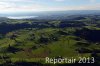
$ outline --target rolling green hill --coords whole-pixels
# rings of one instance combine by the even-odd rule
[[[100,22],[99,16],[96,16],[94,15],[95,18],[91,19],[91,16],[82,16],[85,18],[81,18],[79,15],[77,19],[76,16],[74,19],[70,20],[58,20],[48,21],[28,19],[16,20],[15,18],[14,20],[8,19],[9,22],[2,22],[1,20],[0,29],[0,64],[7,64],[11,65],[15,64],[22,62],[35,63],[46,64],[45,62],[45,58],[48,57],[52,58],[56,58],[63,57],[61,58],[68,57],[72,57],[77,58],[77,62],[79,60],[78,57],[94,57],[96,61],[96,63],[99,63],[100,53],[100,33],[100,26],[99,20]]]

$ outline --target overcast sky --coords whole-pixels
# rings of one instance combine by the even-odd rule
[[[70,10],[100,10],[100,0],[0,0],[0,13],[7,12],[23,12],[23,11],[25,12],[32,11],[30,12],[35,11],[55,11]]]

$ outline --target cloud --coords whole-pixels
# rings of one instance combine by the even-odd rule
[[[43,8],[42,10],[43,6],[37,4],[31,5],[24,5],[18,6],[14,4],[10,4],[9,6],[9,3],[4,3],[0,4],[0,12],[20,12],[25,11],[23,12],[28,11],[39,11],[43,10]]]
[[[12,7],[13,5],[13,7],[16,6],[12,3],[0,2],[0,10]],[[9,4],[10,4],[10,5],[9,6]]]
[[[40,9],[41,8],[41,5],[32,3],[33,2],[33,0],[9,0],[9,1],[8,0],[0,0],[0,12],[31,11],[33,10],[36,11],[38,8]],[[26,4],[28,4],[26,5]],[[32,3],[32,4],[31,3]]]
[[[92,3],[96,2],[96,0],[90,0],[91,4]]]
[[[21,1],[26,2],[24,1],[28,2],[31,1],[32,2],[34,0],[0,0],[0,2],[23,2]]]
[[[58,2],[64,1],[66,0],[56,0],[54,1],[60,1]]]
[[[19,12],[32,11],[57,11],[70,10],[98,10],[99,9],[100,11],[100,4],[92,5],[78,6],[55,6],[53,7],[40,5],[39,4],[27,5],[29,6],[25,5],[21,6],[17,6],[13,4],[9,5],[6,3],[0,3],[0,11],[3,12]],[[3,5],[6,5],[4,8]],[[2,4],[2,5],[1,6],[1,4]]]
[[[96,2],[96,0],[86,0],[86,1],[90,1],[92,3]],[[59,1],[59,2],[62,2],[62,1],[68,1],[68,0],[54,0],[54,1]],[[73,1],[73,0],[70,0],[70,1]],[[76,0],[76,1],[79,1],[79,0]],[[80,0],[81,1],[81,0]]]
[[[99,9],[100,11],[100,4],[96,4],[96,3],[91,5],[87,5],[73,6],[75,5],[63,6],[65,5],[61,6],[62,5],[57,6],[53,5],[55,6],[45,5],[43,3],[43,5],[39,3],[34,2],[34,0],[8,0],[10,1],[6,0],[0,0],[0,12],[16,12],[29,11],[56,11],[69,10],[98,10]],[[54,0],[57,1],[61,2],[62,1],[62,2],[65,1],[65,0]],[[93,2],[97,1],[95,0],[89,0],[87,1]],[[39,1],[41,0],[36,0]]]

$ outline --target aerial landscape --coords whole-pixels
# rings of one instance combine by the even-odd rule
[[[79,0],[35,0],[0,0],[0,66],[59,66],[71,64],[100,64],[100,1],[98,0],[83,0],[85,1]]]

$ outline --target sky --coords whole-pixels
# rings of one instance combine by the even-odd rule
[[[100,0],[0,0],[0,13],[4,13],[15,12],[30,12],[45,11],[58,11],[73,10],[100,10]]]

